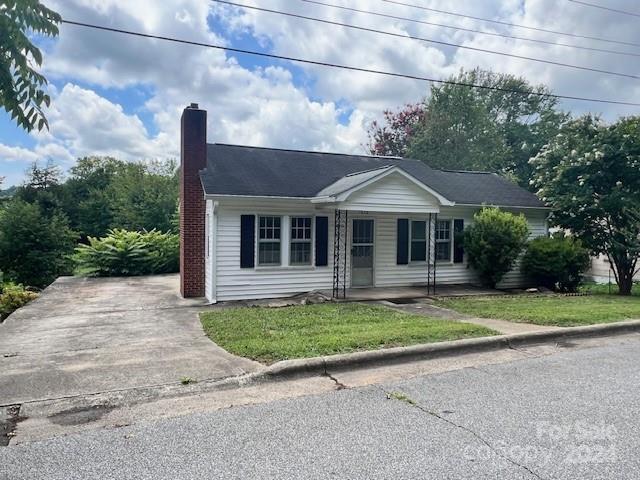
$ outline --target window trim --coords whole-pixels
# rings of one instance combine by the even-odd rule
[[[288,256],[289,254],[288,262],[288,266],[295,267],[309,267],[314,265],[315,261],[315,216],[313,215],[295,214],[297,215],[289,215],[288,228],[288,241],[289,247]],[[310,248],[309,263],[294,263],[292,260],[292,245],[295,243],[308,243]],[[293,219],[309,219],[310,224],[309,229],[310,235],[309,239],[292,239]]]
[[[448,264],[452,264],[454,252],[453,251],[453,241],[454,237],[453,226],[453,218],[437,218],[434,233],[434,255],[436,263]],[[440,221],[449,223],[449,240],[440,240],[437,238],[438,222],[442,222]],[[437,243],[449,243],[449,259],[437,259]]]
[[[408,264],[426,264],[428,256],[427,254],[429,246],[428,245],[428,222],[426,219],[414,218],[408,218],[409,223],[408,242]],[[425,260],[412,260],[412,251],[413,241],[412,237],[413,229],[413,222],[423,222],[425,225],[425,239],[424,237],[425,251],[424,250]]]
[[[262,267],[266,268],[273,267],[278,267],[282,266],[282,261],[283,257],[282,252],[283,220],[283,215],[269,214],[255,214],[256,218],[256,243],[255,247],[256,251],[256,261],[255,263],[256,267]],[[265,217],[279,218],[280,222],[280,239],[260,239],[260,219]],[[260,263],[260,243],[278,243],[280,254],[280,261],[277,263]]]

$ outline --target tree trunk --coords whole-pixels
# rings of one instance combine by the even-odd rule
[[[620,275],[619,285],[619,294],[627,296],[631,294],[633,284],[633,280],[631,274],[632,273],[626,274]]]
[[[633,284],[633,276],[635,268],[635,262],[629,262],[627,258],[622,259],[620,258],[614,258],[615,270],[620,295],[628,296],[631,295]]]

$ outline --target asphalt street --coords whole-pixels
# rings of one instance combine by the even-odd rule
[[[34,479],[192,479],[199,478],[252,479],[377,478],[414,479],[522,479],[635,479],[640,478],[640,419],[640,369],[640,335],[628,335],[594,348],[575,348],[569,343],[551,355],[422,376],[396,383],[338,390],[327,393],[148,422],[119,428],[103,429],[0,448],[0,478],[9,480]]]

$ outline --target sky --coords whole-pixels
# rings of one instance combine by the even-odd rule
[[[182,109],[193,101],[208,111],[208,141],[249,145],[350,153],[365,153],[367,125],[382,118],[382,111],[419,101],[428,95],[429,83],[301,64],[62,25],[57,39],[36,39],[45,56],[42,71],[48,79],[52,103],[47,112],[49,131],[26,133],[15,126],[4,110],[0,115],[0,176],[6,176],[3,188],[23,182],[26,169],[33,162],[51,160],[67,171],[80,156],[107,155],[134,161],[162,158],[179,158],[179,122]],[[59,12],[66,19],[214,44],[321,61],[442,79],[477,66],[498,72],[522,75],[533,83],[545,83],[557,94],[640,102],[640,80],[609,75],[356,30],[201,0],[44,0],[45,5]],[[294,0],[236,0],[242,3],[412,36],[640,76],[639,57],[569,48],[558,43],[640,54],[640,48],[493,24],[376,0],[321,0],[328,3],[430,22],[549,41],[552,45],[492,36],[353,12]],[[406,3],[579,35],[593,36],[640,45],[638,18],[561,0],[397,0]],[[612,121],[622,115],[640,114],[640,108],[563,100],[560,107],[577,115],[590,111]],[[634,0],[592,0],[611,7],[640,12]]]

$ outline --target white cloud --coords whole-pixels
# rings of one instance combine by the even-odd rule
[[[45,55],[45,73],[59,83],[60,89],[52,93],[51,132],[35,135],[38,145],[32,150],[2,145],[0,152],[7,159],[29,159],[56,156],[66,163],[81,155],[106,154],[131,159],[178,155],[180,113],[185,105],[196,101],[209,112],[209,141],[349,152],[362,152],[367,122],[380,117],[382,110],[417,101],[429,91],[427,83],[313,66],[275,63],[271,66],[249,66],[252,58],[226,54],[222,51],[100,32],[63,24],[60,36]],[[69,19],[223,45],[250,36],[276,53],[327,62],[440,78],[477,66],[525,76],[533,82],[545,82],[557,93],[635,101],[640,95],[640,82],[532,62],[342,28],[268,13],[225,7],[203,0],[143,0],[132,2],[113,0],[51,0],[51,6]],[[356,13],[284,0],[272,0],[267,7],[378,29],[517,54],[638,74],[635,58],[511,40]],[[445,2],[441,0],[421,0],[422,5],[551,29],[640,42],[635,19],[595,12],[571,3],[542,0],[503,0],[499,2]],[[595,47],[631,51],[631,48],[507,27],[367,0],[353,0],[348,6],[403,17]],[[93,91],[93,86],[124,92],[142,85],[151,95],[141,109],[153,119],[154,134],[149,132],[139,116]],[[637,109],[569,102],[563,105],[581,112],[592,108],[612,119],[619,114],[637,113]],[[216,32],[209,28],[208,19],[216,20]],[[263,7],[263,2],[245,0]]]

